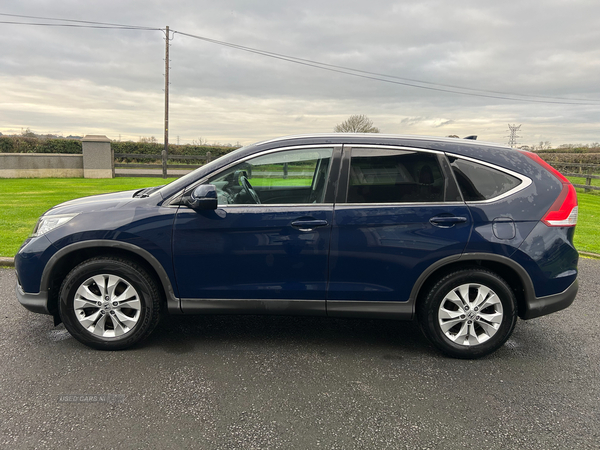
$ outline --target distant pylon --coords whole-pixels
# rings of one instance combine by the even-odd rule
[[[519,126],[513,125],[508,124],[508,125],[510,132],[509,140],[508,145],[513,148],[517,146],[517,138],[519,138],[522,136],[518,136],[517,133],[520,129],[521,127],[521,123]]]

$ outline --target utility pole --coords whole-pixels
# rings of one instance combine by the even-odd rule
[[[168,148],[168,131],[169,123],[168,125],[169,101],[169,31],[169,26],[166,26],[165,39],[166,43],[165,52],[165,112],[164,139],[164,149],[162,153],[162,168],[163,178],[167,178],[167,170]]]

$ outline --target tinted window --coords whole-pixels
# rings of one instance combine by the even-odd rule
[[[484,165],[469,161],[460,159],[456,159],[450,162],[465,201],[472,201],[487,200],[502,195],[520,184],[521,180],[508,174]]]
[[[444,179],[436,154],[409,151],[368,149],[353,149],[350,166],[349,182],[347,202],[352,203],[380,203],[403,202],[442,202],[444,198]]]
[[[258,197],[261,204],[318,203],[322,203],[324,199],[327,178],[332,156],[332,149],[304,149],[277,152],[253,158],[232,167],[209,179],[208,183],[216,185],[219,205],[236,204],[250,204],[257,203],[244,185],[244,177]]]

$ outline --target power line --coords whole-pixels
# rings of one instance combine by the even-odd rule
[[[456,85],[431,82],[368,71],[337,65],[319,62],[313,60],[289,56],[277,53],[252,48],[207,38],[200,36],[191,35],[186,33],[178,32],[189,37],[193,37],[217,44],[231,46],[238,49],[253,52],[258,52],[266,56],[267,54],[276,57],[288,58],[308,63],[316,64],[320,66],[329,67],[360,73],[377,76],[396,79],[423,84],[452,88],[470,91],[495,94],[549,99],[571,101],[596,101],[600,102],[600,100],[575,98],[559,97],[516,93],[470,88]]]
[[[70,22],[86,24],[101,25],[106,25],[131,29],[154,30],[161,30],[160,28],[156,28],[146,27],[134,25],[128,25],[111,23],[92,21],[77,20],[73,19],[56,18],[35,16],[21,15],[14,14],[0,13],[0,16],[14,17],[34,19],[59,21],[66,22]],[[1,23],[9,23],[28,24],[32,24],[29,22],[0,22]]]
[[[144,30],[149,31],[162,31],[161,29],[157,28],[129,27],[125,26],[120,26],[86,25],[71,24],[49,23],[20,22],[12,21],[0,21],[0,24],[14,24],[23,25],[40,26],[57,27],[80,28],[105,29]]]
[[[286,61],[302,65],[361,78],[422,89],[434,91],[451,93],[461,95],[516,101],[530,103],[557,104],[569,105],[592,106],[598,106],[593,103],[582,103],[578,101],[561,101],[539,100],[524,98],[507,97],[506,95],[523,96],[527,96],[522,94],[489,95],[472,92],[465,92],[440,87],[424,86],[404,81],[404,82],[381,78],[383,76],[389,78],[403,79],[403,78],[387,75],[375,74],[375,73],[337,66],[319,62],[271,52],[217,40],[205,37],[177,31],[172,31],[181,35],[232,48],[272,58]],[[440,86],[449,86],[415,80],[415,82]],[[591,102],[600,101],[600,100],[586,99],[580,101]],[[466,90],[470,88],[457,87]],[[491,91],[479,91],[482,92],[493,92]],[[539,98],[543,97],[534,96]]]
[[[600,100],[558,97],[514,93],[470,88],[454,85],[437,83],[368,71],[301,58],[258,49],[178,31],[173,31],[173,34],[178,33],[184,36],[227,47],[272,58],[319,69],[365,79],[433,91],[450,93],[458,95],[466,95],[476,97],[515,101],[529,103],[558,104],[568,105],[595,106]],[[6,21],[0,21],[1,24],[9,24],[60,27],[85,28],[142,30],[155,31],[163,31],[165,29],[140,26],[91,21],[0,13],[0,16],[14,17],[41,20],[47,20],[74,23],[49,23]]]

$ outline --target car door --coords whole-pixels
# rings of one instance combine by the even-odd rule
[[[329,315],[353,315],[368,311],[371,315],[395,313],[400,316],[410,316],[413,308],[408,302],[413,285],[423,271],[440,259],[460,255],[467,244],[472,226],[472,220],[468,209],[461,197],[444,155],[440,153],[407,149],[349,147],[345,145],[338,196],[335,206],[330,259],[328,303],[327,307]]]
[[[195,311],[199,309],[218,312],[295,312],[324,314],[328,271],[328,256],[332,225],[334,186],[329,179],[331,170],[338,176],[341,147],[313,147],[273,150],[257,154],[223,169],[204,180],[199,184],[213,184],[217,189],[218,205],[217,210],[197,211],[181,205],[175,219],[173,239],[173,261],[183,310]]]

